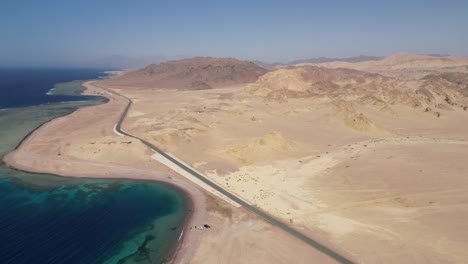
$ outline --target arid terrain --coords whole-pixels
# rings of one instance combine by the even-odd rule
[[[318,240],[343,252],[357,262],[368,263],[463,263],[467,261],[468,224],[468,165],[465,160],[468,153],[468,59],[464,57],[436,57],[407,54],[397,54],[383,59],[358,62],[332,62],[279,67],[253,71],[260,77],[252,81],[226,82],[224,74],[210,71],[209,78],[201,74],[189,80],[209,83],[208,89],[167,86],[164,82],[131,82],[140,71],[128,73],[100,84],[111,88],[131,98],[134,103],[122,127],[157,145],[180,158],[219,183],[252,203]],[[186,65],[213,63],[197,57],[197,61],[185,60]],[[227,63],[225,59],[216,62]]]
[[[216,58],[193,58],[176,61],[165,62],[157,65],[153,64],[141,69],[133,71],[127,73],[102,82],[108,86],[118,85],[119,86],[140,87],[168,89],[196,90],[211,89],[214,87],[220,87],[240,85],[253,82],[260,76],[267,72],[267,70],[251,62],[246,62],[231,58],[218,59]]]
[[[153,154],[142,142],[116,134],[115,125],[126,104],[125,100],[100,88],[108,88],[130,98],[133,103],[122,125],[123,130],[150,142],[182,160],[245,200],[357,263],[466,263],[468,259],[468,162],[468,57],[436,57],[398,53],[380,60],[373,58],[367,61],[311,63],[267,68],[234,59],[197,58],[168,62],[121,74],[110,79],[87,84],[89,94],[101,94],[111,99],[109,104],[82,109],[68,116],[54,120],[37,131],[18,150],[7,156],[6,163],[25,169],[69,175],[71,167],[82,176],[105,177],[122,177],[132,174],[140,178],[170,181],[166,175],[172,175],[179,186],[194,197],[196,213],[189,228],[203,221],[213,226],[210,230],[189,229],[188,242],[181,246],[192,253],[179,257],[182,263],[333,263],[331,259],[240,207],[232,206],[152,159]]]
[[[174,185],[186,193],[192,201],[189,221],[184,229],[183,238],[173,263],[303,263],[308,263],[312,260],[322,263],[335,263],[332,259],[320,252],[312,249],[307,245],[242,208],[234,207],[204,190],[182,176],[153,159],[154,153],[146,146],[137,140],[120,135],[114,128],[127,103],[126,99],[108,92],[88,81],[86,94],[99,95],[109,98],[109,102],[103,105],[81,109],[69,115],[52,120],[35,131],[14,151],[3,159],[8,165],[20,169],[34,172],[49,173],[71,177],[114,178],[136,179],[161,181]],[[210,229],[201,230],[194,228],[203,224],[210,224]]]

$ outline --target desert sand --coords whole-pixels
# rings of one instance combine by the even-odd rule
[[[154,144],[184,161],[240,197],[309,236],[358,263],[467,263],[468,183],[466,157],[468,153],[468,60],[464,57],[435,57],[405,54],[397,54],[383,59],[353,63],[338,62],[260,69],[250,63],[235,61],[236,80],[228,79],[233,60],[197,58],[174,64],[155,66],[122,74],[116,78],[87,85],[89,94],[102,94],[111,99],[108,104],[79,110],[72,114],[52,121],[35,132],[17,150],[6,157],[6,163],[23,169],[82,177],[142,178],[171,182],[184,190],[193,198],[194,213],[186,230],[177,263],[327,263],[333,261],[326,256],[258,218],[243,208],[231,205],[151,158],[153,153],[140,142],[117,134],[113,128],[125,106],[125,100],[98,88],[103,86],[129,97],[134,102],[121,128]],[[201,231],[192,227],[201,222],[209,223],[213,228]],[[255,75],[245,74],[254,67]]]
[[[250,84],[211,87],[203,90],[169,89],[163,85],[119,85],[116,80],[109,87],[131,98],[134,103],[124,124],[123,128],[159,146],[183,160],[241,197],[327,245],[332,246],[359,263],[464,263],[468,261],[466,224],[468,220],[467,192],[468,186],[466,157],[468,153],[467,69],[468,61],[463,57],[435,57],[405,54],[397,54],[381,60],[352,63],[340,62],[277,68],[266,73]],[[201,243],[198,253],[204,250],[220,251],[219,245]]]
[[[243,263],[247,262],[266,263],[308,263],[312,260],[322,263],[335,263],[328,257],[301,242],[245,210],[235,207],[205,191],[174,171],[152,159],[153,152],[137,140],[119,135],[115,130],[115,126],[128,101],[89,83],[85,83],[87,94],[106,96],[110,101],[103,105],[81,109],[69,115],[48,122],[29,136],[15,151],[7,155],[4,160],[9,165],[23,170],[61,175],[69,177],[118,178],[161,181],[176,186],[186,193],[192,202],[191,212],[173,263],[217,263],[221,260],[226,263]],[[211,229],[199,230],[194,227],[208,223]]]

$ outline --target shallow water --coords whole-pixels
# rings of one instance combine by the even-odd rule
[[[118,180],[77,179],[41,174],[33,174],[14,170],[0,163],[0,236],[0,263],[162,263],[179,239],[187,209],[185,197],[174,188],[160,183],[138,181]],[[103,103],[102,98],[92,97],[82,97],[87,101],[48,104],[10,109],[0,111],[0,157],[9,152],[31,131],[39,125],[51,119],[71,112],[78,108]],[[54,93],[76,94],[82,91],[81,82],[70,82],[55,87]]]

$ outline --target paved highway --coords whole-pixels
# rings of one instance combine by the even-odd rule
[[[169,155],[165,152],[149,142],[139,137],[126,132],[121,129],[121,126],[132,104],[132,100],[129,98],[121,94],[109,89],[94,85],[115,95],[125,98],[125,99],[129,101],[116,126],[116,130],[120,133],[138,140],[150,148],[200,180],[221,193],[239,204],[248,210],[275,226],[276,226],[304,242],[340,263],[351,264],[353,262],[340,254],[300,232],[262,210],[244,201],[214,182],[183,164]]]

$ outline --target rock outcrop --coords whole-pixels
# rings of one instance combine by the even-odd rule
[[[110,86],[127,86],[147,88],[168,89],[197,90],[216,88],[221,88],[249,83],[256,81],[258,77],[266,73],[266,69],[252,62],[242,61],[231,58],[221,58],[197,57],[193,58],[166,62],[159,64],[154,64],[138,70],[128,72],[123,74],[101,82],[102,84]]]

